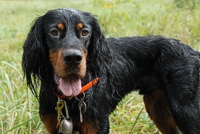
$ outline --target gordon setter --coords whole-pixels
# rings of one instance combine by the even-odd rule
[[[42,121],[48,132],[52,134],[61,133],[69,133],[78,132],[82,134],[105,134],[109,133],[109,116],[123,97],[132,91],[139,90],[139,94],[143,95],[145,107],[150,117],[158,128],[164,134],[177,134],[181,133],[188,134],[200,134],[200,111],[199,107],[200,89],[200,53],[194,50],[190,47],[182,43],[178,40],[159,36],[146,36],[113,38],[105,38],[96,18],[90,13],[68,8],[60,8],[62,9],[51,10],[42,16],[37,18],[26,39],[23,48],[22,66],[28,85],[35,96],[39,98],[39,113]],[[88,86],[86,91],[81,91],[86,84]],[[40,91],[39,96],[36,92],[39,85]]]

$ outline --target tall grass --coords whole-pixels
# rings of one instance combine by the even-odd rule
[[[155,35],[159,34],[165,36],[179,39],[183,42],[189,44],[196,50],[200,50],[200,18],[199,0],[183,0],[179,1],[175,0],[151,0],[153,1],[145,0],[141,1],[137,0],[132,1],[128,0],[118,0],[114,1],[108,0],[104,1],[98,0],[92,0],[84,1],[78,0],[73,2],[69,1],[0,1],[0,11],[1,15],[0,20],[0,82],[0,133],[5,134],[34,134],[45,133],[44,127],[39,118],[38,111],[38,103],[26,86],[21,69],[22,46],[34,18],[50,9],[54,9],[60,7],[70,7],[90,12],[96,15],[102,27],[106,37],[132,36],[145,35]],[[141,96],[137,95],[137,92],[134,92],[124,98],[110,117],[111,133],[116,134],[124,133],[151,134],[156,133],[157,129],[149,118],[145,111]]]

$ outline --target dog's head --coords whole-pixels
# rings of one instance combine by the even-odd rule
[[[49,11],[44,15],[39,17],[35,22],[29,33],[24,45],[24,50],[22,62],[23,70],[26,76],[28,85],[34,90],[38,77],[43,83],[48,82],[48,79],[53,79],[57,84],[59,89],[67,96],[73,96],[79,94],[81,89],[81,80],[85,77],[86,73],[90,73],[91,77],[96,77],[107,76],[106,72],[108,72],[104,70],[108,70],[108,64],[110,57],[110,52],[103,34],[97,21],[90,13],[84,12],[78,10],[66,8],[61,8],[63,9],[58,9]]]

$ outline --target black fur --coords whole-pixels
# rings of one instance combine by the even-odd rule
[[[88,42],[83,42],[78,35],[73,35],[77,38],[67,38],[67,42],[73,40],[73,42],[79,41],[83,43],[83,49],[87,50],[88,54],[87,59],[87,67],[86,76],[82,80],[83,85],[97,77],[101,78],[98,84],[94,86],[86,92],[86,96],[85,100],[88,108],[82,119],[98,129],[97,133],[105,134],[109,132],[109,114],[113,111],[120,100],[127,94],[138,89],[140,94],[145,96],[149,96],[158,91],[163,93],[166,98],[166,103],[178,128],[185,134],[200,134],[200,121],[199,98],[200,85],[199,78],[199,63],[200,53],[177,40],[158,36],[127,37],[121,38],[105,38],[97,21],[90,13],[84,12],[77,10],[64,8],[62,9],[52,10],[43,16],[39,17],[31,29],[24,44],[24,51],[22,61],[23,70],[27,80],[27,83],[34,95],[37,96],[36,86],[40,85],[39,103],[40,103],[40,117],[50,114],[57,115],[55,108],[57,99],[53,92],[58,92],[57,85],[54,80],[54,69],[49,59],[49,51],[57,49],[62,47],[62,43],[58,46],[53,45],[52,41],[48,36],[48,26],[61,22],[65,23],[67,27],[62,39],[58,39],[54,42],[65,42],[63,38],[69,36],[69,34],[74,32],[75,23],[78,21],[82,22],[91,28],[91,36]],[[74,129],[82,133],[89,133],[82,128],[79,122],[79,112],[77,106],[77,101],[74,97],[72,100],[65,99],[69,107],[69,113],[73,120],[74,124]],[[168,126],[157,127],[163,129],[161,133],[166,133],[169,131],[164,129]],[[162,122],[154,123],[159,126]],[[164,116],[165,111],[160,111]],[[56,133],[56,125],[53,132]],[[173,128],[175,133],[179,133]],[[159,114],[158,118],[162,118]],[[154,109],[158,111],[161,109]],[[163,122],[168,122],[164,120]]]

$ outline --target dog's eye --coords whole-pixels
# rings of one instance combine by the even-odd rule
[[[54,36],[59,36],[59,31],[56,29],[52,29],[50,32],[51,35]]]
[[[80,35],[85,36],[87,36],[89,33],[90,32],[86,30],[82,30],[82,34]]]

